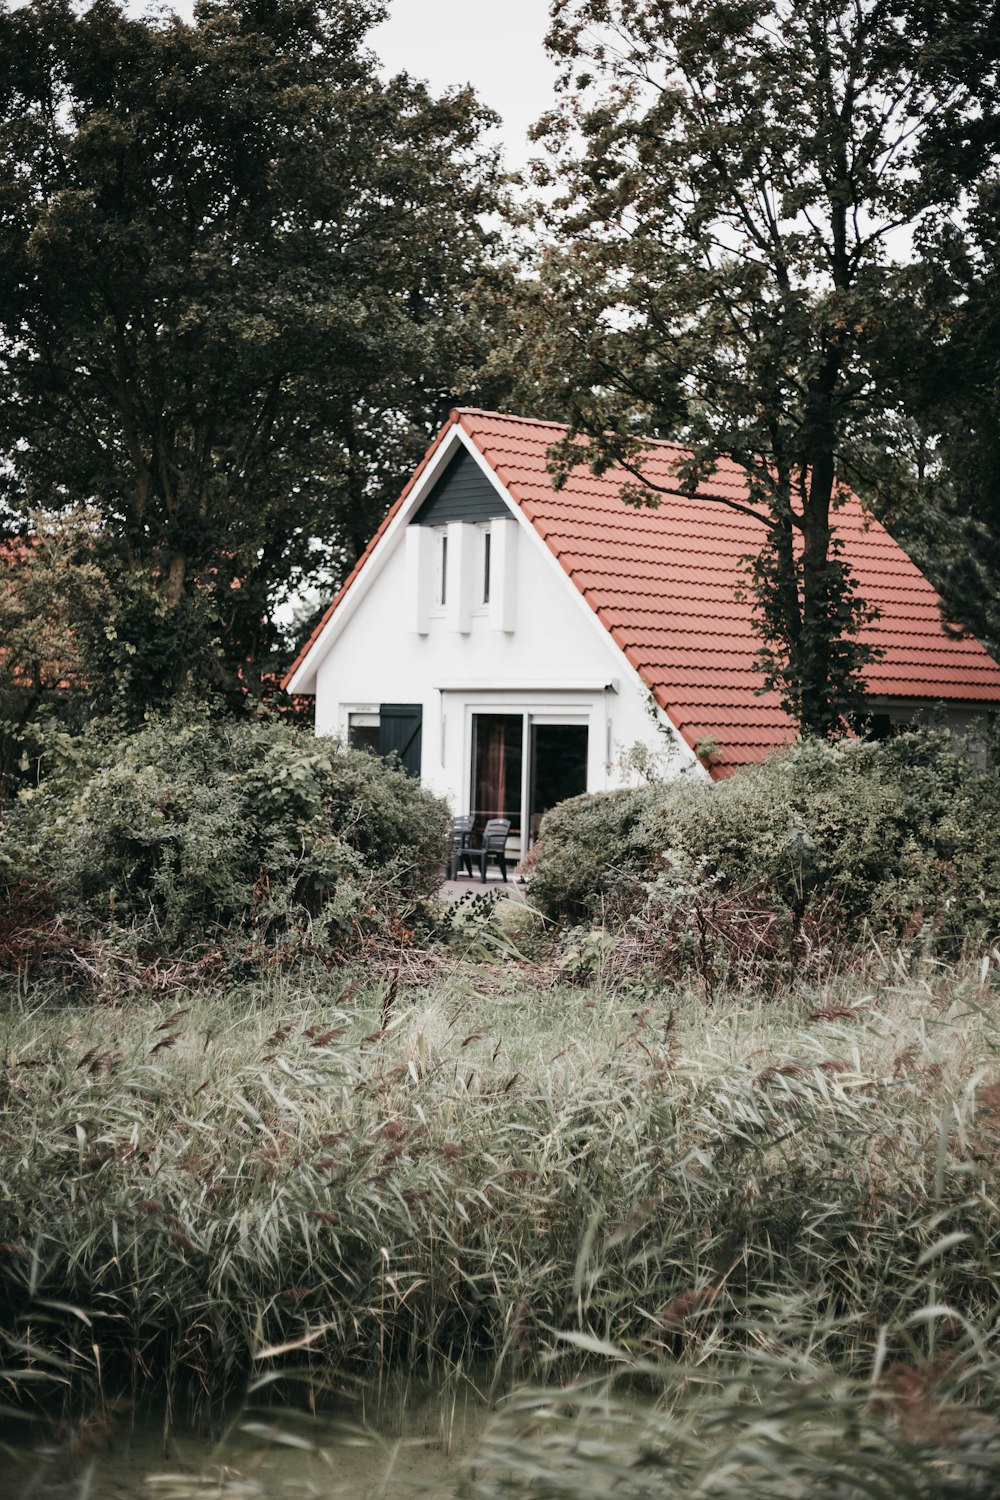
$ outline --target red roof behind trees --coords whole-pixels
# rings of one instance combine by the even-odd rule
[[[714,772],[723,775],[762,756],[797,733],[773,692],[760,694],[761,680],[753,665],[760,642],[751,627],[751,601],[739,602],[733,595],[743,576],[741,560],[760,549],[764,530],[752,519],[711,500],[664,494],[657,509],[634,509],[618,497],[626,475],[612,471],[598,478],[584,467],[573,471],[562,490],[556,492],[546,467],[546,452],[565,430],[556,424],[466,409],[454,412],[297,660],[297,668],[446,433],[458,422],[691,746],[714,740],[722,757]],[[881,612],[868,633],[884,653],[864,674],[871,696],[1000,705],[1000,667],[974,638],[945,630],[940,597],[898,544],[852,495],[836,513],[834,525],[857,577],[861,596]],[[675,466],[684,450],[658,441],[647,459],[646,472],[655,484],[676,488]],[[711,490],[748,504],[746,484],[738,467],[723,459],[711,481]]]

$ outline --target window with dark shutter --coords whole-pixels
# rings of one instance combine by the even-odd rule
[[[422,730],[422,704],[381,704],[379,718],[379,753],[385,757],[395,754],[399,759],[404,770],[414,778],[419,778],[421,766]]]

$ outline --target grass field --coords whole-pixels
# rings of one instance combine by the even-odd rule
[[[307,1405],[350,1382],[474,1388],[487,1404],[506,1399],[469,1493],[492,1495],[995,1495],[1000,1478],[1000,1362],[994,1348],[1000,1293],[1000,961],[995,954],[952,968],[873,951],[851,974],[776,997],[675,990],[596,966],[588,985],[571,985],[557,963],[447,961],[393,975],[361,970],[268,979],[218,992],[135,993],[118,1004],[67,1006],[24,982],[0,1017],[0,1287],[7,1405],[84,1413],[117,1399],[168,1411],[173,1422],[207,1421],[261,1382],[280,1401]]]

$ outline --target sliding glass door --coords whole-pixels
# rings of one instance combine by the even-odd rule
[[[475,818],[475,835],[480,834],[489,818],[500,817],[511,820],[509,839],[524,851],[535,838],[542,815],[558,802],[587,791],[588,723],[583,718],[570,722],[555,715],[508,713],[472,713],[472,740],[471,811]]]

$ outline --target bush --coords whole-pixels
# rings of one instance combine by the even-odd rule
[[[449,809],[396,767],[277,721],[221,722],[181,707],[170,716],[125,737],[95,725],[81,740],[65,745],[58,766],[34,793],[23,793],[0,830],[0,878],[19,890],[45,889],[62,917],[89,929],[136,928],[147,948],[177,954],[233,928],[268,940],[291,931],[342,934],[408,914],[438,883],[446,845]]]
[[[574,799],[551,812],[543,822],[531,892],[545,914],[579,920],[609,906],[621,916],[635,915],[650,899],[670,902],[680,890],[726,895],[741,891],[780,916],[794,935],[806,914],[823,908],[842,938],[856,934],[866,922],[896,935],[922,924],[946,941],[959,941],[969,929],[995,931],[1000,924],[1000,778],[975,768],[944,733],[919,733],[880,744],[857,743],[838,746],[810,743],[793,747],[717,785],[684,782]]]
[[[532,851],[531,878],[532,903],[549,916],[580,918],[597,914],[605,899],[613,893],[619,903],[627,893],[631,899],[643,863],[644,836],[636,833],[648,813],[650,800],[665,789],[657,786],[581,795],[558,804],[542,820],[539,840]]]

